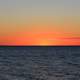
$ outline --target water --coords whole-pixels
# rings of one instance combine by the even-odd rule
[[[80,80],[80,47],[74,46],[76,47],[0,47],[0,80]]]

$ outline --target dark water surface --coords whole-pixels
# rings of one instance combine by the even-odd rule
[[[76,47],[0,47],[0,80],[80,80],[80,47],[74,46]]]

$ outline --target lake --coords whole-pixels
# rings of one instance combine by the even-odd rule
[[[6,46],[7,47],[2,46],[4,47],[0,47],[0,80],[80,80],[80,46],[22,46],[20,47],[16,46],[12,47]]]

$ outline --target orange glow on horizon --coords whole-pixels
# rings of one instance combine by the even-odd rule
[[[53,46],[56,45],[54,46],[61,45],[80,45],[80,38],[79,37],[75,37],[67,36],[66,37],[61,34],[57,33],[40,33],[42,34],[39,33],[35,34],[37,33],[32,34],[31,32],[31,34],[29,33],[25,34],[20,35],[22,34],[18,34],[15,36],[16,35],[12,36],[8,36],[0,37],[0,45],[20,45],[18,46],[22,45],[25,46],[29,45],[33,45],[37,46],[35,45],[42,46],[51,46],[49,45]]]

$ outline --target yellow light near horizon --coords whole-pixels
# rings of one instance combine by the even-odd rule
[[[41,40],[37,43],[42,46],[49,45],[50,45],[50,41],[46,40]]]

